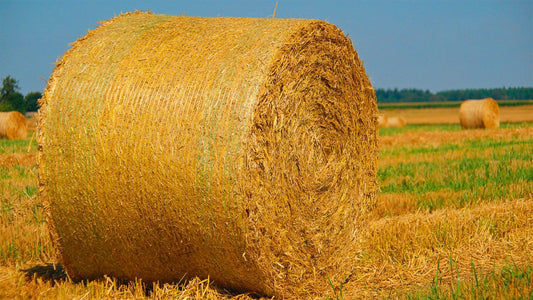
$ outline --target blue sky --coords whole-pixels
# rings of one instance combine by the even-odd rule
[[[325,20],[338,26],[351,38],[375,88],[416,88],[437,91],[452,89],[533,86],[533,0],[399,0],[323,1],[279,0],[276,18],[305,18]],[[0,78],[10,75],[19,81],[19,85],[23,94],[32,91],[42,91],[53,69],[53,64],[69,47],[69,43],[86,34],[88,29],[94,29],[98,21],[109,19],[123,12],[149,9],[154,13],[175,15],[202,16],[271,17],[276,1],[225,1],[205,0],[201,1],[79,0],[0,0]]]

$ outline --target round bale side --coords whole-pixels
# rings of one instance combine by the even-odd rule
[[[28,129],[27,128],[27,122],[25,116],[21,113],[17,111],[12,111],[10,112],[0,112],[0,138],[6,138],[10,140],[25,139],[27,136]]]
[[[459,116],[461,127],[464,129],[485,128],[489,129],[494,128],[499,128],[500,118],[499,108],[497,103],[492,97],[479,100],[467,100],[462,103],[459,110]]]
[[[143,13],[128,13],[108,21],[75,42],[55,68],[41,102],[39,132],[40,194],[46,204],[53,235],[66,271],[75,280],[97,278],[106,275],[128,280],[141,278],[145,281],[177,281],[195,276],[212,279],[217,285],[238,291],[252,291],[282,299],[324,295],[330,288],[327,281],[342,282],[352,274],[358,248],[356,241],[368,210],[373,206],[376,192],[377,151],[376,106],[375,93],[350,40],[335,26],[323,21],[290,19],[219,18],[183,17]]]

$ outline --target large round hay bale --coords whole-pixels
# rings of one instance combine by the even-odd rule
[[[467,100],[462,103],[459,110],[459,117],[461,126],[463,129],[484,128],[499,128],[500,119],[499,108],[497,103],[494,99],[490,98],[487,98],[479,100]]]
[[[27,123],[25,116],[21,113],[17,111],[13,111],[9,112],[0,112],[0,138],[6,138],[10,140],[21,139],[25,139],[27,136]]]
[[[74,43],[55,68],[41,102],[39,132],[40,194],[49,208],[52,231],[66,271],[73,279],[91,279],[106,275],[124,279],[141,278],[145,281],[174,281],[193,276],[209,277],[218,285],[238,291],[252,291],[282,299],[321,295],[329,290],[328,277],[335,283],[345,281],[352,273],[358,247],[355,241],[366,213],[373,204],[376,191],[377,141],[375,93],[350,40],[332,24],[317,20],[183,17],[143,13],[129,13],[112,19]]]
[[[404,127],[407,125],[407,121],[403,117],[399,116],[394,116],[396,117],[389,117],[387,120],[386,128],[387,127]]]

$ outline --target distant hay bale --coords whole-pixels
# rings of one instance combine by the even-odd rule
[[[404,127],[407,125],[407,121],[402,117],[389,117],[387,120],[386,128],[387,127]]]
[[[488,129],[493,128],[499,128],[500,121],[500,117],[499,108],[497,103],[494,99],[490,98],[486,98],[479,100],[467,100],[462,103],[459,110],[459,117],[461,126],[463,129],[486,128]]]
[[[402,127],[406,126],[407,122],[406,122],[405,118],[401,117],[393,116],[395,117],[388,117],[387,115],[383,114],[379,114],[378,117],[378,127],[382,128],[383,127]]]
[[[128,13],[112,19],[74,43],[55,68],[42,99],[38,126],[40,195],[49,211],[50,226],[66,271],[75,280],[96,278],[107,275],[123,279],[141,278],[145,281],[175,281],[196,276],[212,279],[217,285],[238,291],[253,291],[281,299],[300,298],[326,294],[329,290],[328,278],[335,283],[342,282],[356,271],[353,267],[359,249],[356,241],[367,212],[375,202],[377,158],[376,100],[374,91],[350,40],[335,26],[323,21],[291,19],[217,18],[182,17],[144,13]]]
[[[28,130],[35,130],[36,128],[37,116],[38,112],[27,112],[25,115],[25,116],[27,120],[27,126]]]
[[[378,117],[378,127],[386,127],[388,122],[388,118],[387,115],[383,114],[379,114]]]
[[[10,112],[0,112],[0,138],[6,138],[10,140],[23,139],[27,138],[27,123],[26,119],[24,115],[17,111],[12,111]]]
[[[33,111],[29,112],[27,112],[24,114],[27,119],[30,119],[35,118],[38,113],[39,112]]]

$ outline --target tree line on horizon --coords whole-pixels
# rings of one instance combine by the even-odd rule
[[[533,99],[533,88],[523,87],[505,87],[501,88],[467,89],[442,91],[435,93],[428,90],[416,89],[388,89],[376,88],[376,95],[378,103],[389,103],[412,102],[433,102],[456,101],[461,101],[471,99],[475,99],[492,98],[496,100],[526,100]]]

